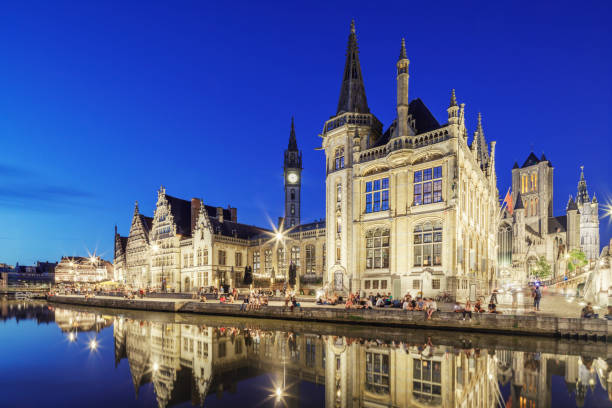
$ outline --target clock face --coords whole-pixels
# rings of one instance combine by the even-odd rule
[[[298,180],[298,175],[295,173],[289,173],[287,177],[288,182],[292,183],[296,183]]]

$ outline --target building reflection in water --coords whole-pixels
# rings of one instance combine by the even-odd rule
[[[113,324],[115,364],[127,359],[136,397],[144,384],[152,384],[159,408],[187,402],[200,407],[208,395],[215,394],[220,399],[225,392],[234,393],[242,382],[255,379],[261,388],[261,394],[252,396],[254,405],[298,406],[305,390],[317,390],[326,407],[378,407],[382,406],[451,407],[483,407],[506,406],[525,408],[549,407],[553,405],[553,392],[566,392],[569,399],[575,399],[577,407],[583,406],[588,395],[601,386],[612,397],[612,360],[608,359],[506,350],[480,349],[469,343],[460,346],[439,345],[427,337],[423,343],[413,343],[274,330],[264,330],[262,324],[253,329],[222,326],[215,322],[210,325],[199,325],[153,322],[52,307],[42,304],[2,302],[1,315],[3,319],[32,319],[46,323],[54,321],[67,334],[85,331],[98,331]],[[565,388],[553,385],[553,376],[565,379]],[[302,388],[303,383],[309,383],[316,388]]]
[[[114,326],[116,362],[127,357],[136,391],[144,384],[152,381],[159,406],[163,407],[190,400],[195,405],[201,405],[208,394],[215,393],[220,398],[224,391],[233,392],[240,381],[266,373],[273,375],[269,390],[273,396],[277,391],[285,400],[284,405],[296,405],[300,397],[298,383],[302,381],[325,385],[325,407],[423,406],[432,407],[488,407],[509,405],[530,408],[551,406],[551,375],[564,376],[569,393],[576,392],[576,404],[580,407],[589,388],[593,390],[598,381],[608,391],[612,385],[612,375],[608,363],[601,359],[583,359],[578,356],[562,356],[547,354],[438,346],[429,341],[423,344],[413,344],[300,333],[162,323],[116,318]],[[511,394],[503,397],[499,387],[510,384]]]

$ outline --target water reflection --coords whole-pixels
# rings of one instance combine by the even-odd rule
[[[555,406],[557,402],[570,400],[577,406],[598,406],[608,404],[612,387],[612,360],[604,353],[598,357],[590,353],[561,355],[530,350],[517,344],[511,348],[477,347],[487,341],[472,341],[451,333],[436,335],[388,330],[357,336],[347,335],[352,329],[327,325],[318,330],[311,326],[292,323],[193,317],[189,323],[177,323],[174,316],[151,319],[145,313],[139,316],[109,315],[88,311],[52,307],[44,304],[4,304],[1,308],[3,319],[35,319],[39,322],[55,322],[67,336],[81,332],[98,332],[112,324],[115,367],[127,362],[136,400],[143,401],[142,393],[153,393],[158,407],[201,405],[220,399],[227,393],[248,393],[247,406],[302,406],[307,405],[333,407],[410,406],[427,407],[484,407],[505,406],[533,408]],[[246,383],[254,383],[256,388],[246,388]]]

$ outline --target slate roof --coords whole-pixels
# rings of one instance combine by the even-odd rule
[[[524,163],[521,167],[522,168],[532,166],[539,163],[540,161],[536,155],[532,152],[531,152],[528,157]]]
[[[415,133],[417,135],[441,128],[442,127],[420,98],[416,98],[409,103],[409,109],[408,111],[414,121]],[[390,139],[397,126],[397,118],[388,129],[384,132],[383,136],[379,138],[374,145],[370,146],[370,148],[385,145]]]
[[[524,207],[520,192],[517,194],[516,203],[513,210],[524,209]]]
[[[366,113],[370,112],[367,102],[358,53],[359,54],[355,29],[354,21],[352,21],[348,42],[345,65],[337,110],[337,115],[345,112]]]
[[[186,236],[191,236],[191,202],[171,196],[166,194],[165,196],[168,201],[170,205],[170,209],[175,223],[177,227],[177,233]]]
[[[212,228],[213,234],[220,234],[224,236],[233,237],[244,239],[250,239],[255,237],[264,233],[270,233],[273,231],[266,229],[250,225],[238,223],[225,219],[221,222],[216,218],[211,217],[210,221]]]
[[[567,229],[567,216],[558,216],[556,217],[552,217],[548,218],[548,233],[565,232]]]
[[[322,220],[312,222],[299,225],[292,230],[292,232],[302,231],[306,231],[325,228],[326,226],[326,222],[323,218]]]
[[[578,208],[577,205],[572,196],[571,197],[571,194],[568,202],[566,208],[567,211],[574,210],[576,210],[577,212]]]

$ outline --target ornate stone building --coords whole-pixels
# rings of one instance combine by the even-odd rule
[[[530,277],[537,260],[543,256],[552,267],[553,277],[564,276],[567,266],[567,255],[571,250],[578,249],[583,251],[590,261],[599,258],[599,231],[598,204],[595,194],[590,200],[583,169],[581,171],[576,200],[571,195],[563,215],[554,217],[553,206],[553,179],[554,167],[544,154],[539,159],[532,151],[521,167],[516,162],[512,170],[512,202],[502,211],[498,234],[499,246],[498,255],[500,280],[522,282]]]
[[[408,292],[432,295],[442,291],[449,291],[461,297],[488,289],[496,273],[497,217],[499,209],[495,167],[495,143],[486,144],[480,115],[477,128],[470,143],[465,122],[465,104],[459,104],[453,89],[447,111],[447,123],[439,124],[420,98],[409,101],[409,63],[403,39],[397,64],[397,90],[396,119],[385,129],[368,106],[359,58],[355,28],[352,23],[350,33],[338,107],[334,116],[325,122],[321,136],[326,158],[327,279],[338,290],[389,291],[396,296]]]
[[[113,280],[114,277],[113,264],[96,256],[89,257],[63,257],[59,263],[55,268],[55,283],[96,283],[109,280]]]

